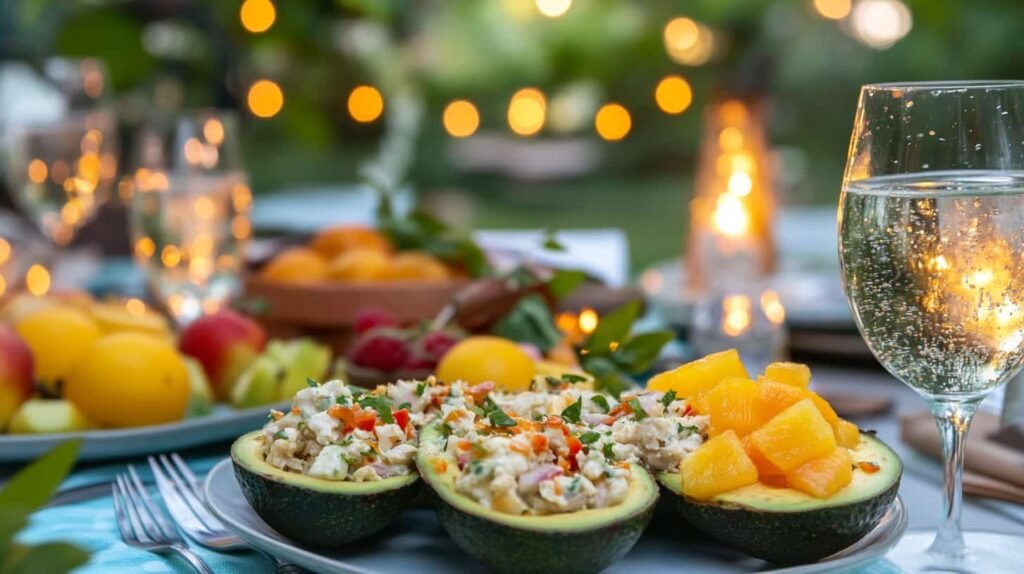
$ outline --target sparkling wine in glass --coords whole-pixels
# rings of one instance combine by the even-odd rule
[[[186,324],[202,315],[215,312],[227,303],[237,290],[247,242],[251,232],[248,215],[251,204],[251,192],[238,160],[236,121],[234,114],[218,111],[204,111],[182,116],[169,128],[152,127],[140,135],[138,168],[134,175],[134,189],[130,212],[130,230],[136,259],[146,272],[153,294],[181,324]]]
[[[944,520],[937,532],[910,533],[889,557],[907,572],[1010,572],[1024,564],[1024,538],[985,532],[963,532],[960,527],[964,442],[973,414],[986,394],[1009,380],[1024,364],[1024,82],[969,82],[867,85],[861,91],[840,202],[839,249],[845,291],[861,334],[883,367],[927,399],[939,427],[945,462]]]

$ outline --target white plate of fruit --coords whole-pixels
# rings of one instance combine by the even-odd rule
[[[309,339],[270,340],[259,323],[230,310],[201,318],[176,334],[165,317],[137,302],[99,302],[78,291],[39,298],[23,294],[8,298],[0,309],[0,462],[30,461],[64,440],[83,438],[80,460],[109,459],[186,448],[231,438],[262,424],[270,407],[281,407],[310,378],[325,378],[331,365],[331,350]]]

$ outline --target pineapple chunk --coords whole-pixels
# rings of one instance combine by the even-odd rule
[[[711,354],[702,358],[680,366],[673,370],[661,373],[655,376],[649,381],[647,388],[654,391],[667,392],[673,389],[680,398],[688,398],[713,387],[726,378],[733,377],[749,378],[736,349],[731,349],[726,351]]]
[[[742,438],[742,443],[746,452],[759,471],[759,478],[763,483],[770,477],[780,476],[784,475],[783,471],[773,464],[755,447],[751,441],[750,436]]]
[[[848,450],[844,447],[838,447],[828,454],[810,461],[786,474],[786,481],[790,487],[804,492],[818,498],[828,498],[849,484],[852,480],[852,461]]]
[[[741,437],[749,434],[761,426],[767,419],[762,416],[759,401],[759,385],[751,380],[743,378],[729,378],[706,392],[706,396],[702,402],[706,402],[708,415],[710,413],[710,427],[709,434],[717,435],[728,430],[733,430]]]
[[[808,388],[811,378],[811,373],[809,367],[804,364],[789,362],[775,362],[768,365],[764,373],[765,378],[778,382],[799,387],[804,389]]]
[[[686,496],[702,500],[710,499],[718,494],[756,483],[758,479],[758,470],[745,451],[742,443],[734,431],[727,431],[710,439],[687,457],[680,466],[682,482],[682,492]]]
[[[766,419],[770,419],[800,401],[808,398],[808,391],[793,385],[783,383],[768,379],[762,379],[759,386],[759,401],[762,412]]]
[[[836,436],[837,442],[840,446],[850,449],[856,448],[860,442],[860,431],[856,424],[841,418],[838,423],[834,428]]]
[[[834,429],[838,426],[840,419],[838,415],[833,408],[824,398],[813,392],[809,392],[809,397],[829,425]]]
[[[752,443],[770,462],[785,472],[791,471],[811,460],[828,454],[837,447],[834,431],[810,398],[801,401],[786,409],[750,435]]]

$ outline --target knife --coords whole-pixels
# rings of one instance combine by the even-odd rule
[[[42,508],[48,508],[76,503],[88,500],[96,499],[111,496],[111,482],[105,481],[65,489],[58,491]]]

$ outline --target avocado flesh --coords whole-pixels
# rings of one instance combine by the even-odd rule
[[[625,555],[639,539],[652,516],[658,496],[656,483],[647,472],[637,465],[633,465],[629,494],[624,502],[612,507],[538,516],[518,516],[488,509],[469,497],[455,491],[454,481],[459,472],[455,459],[444,452],[444,436],[439,425],[425,427],[421,433],[417,464],[425,481],[437,495],[439,520],[447,532],[462,549],[483,562],[495,572],[550,573],[598,572]],[[444,461],[445,471],[439,472],[439,461]]]
[[[818,499],[795,489],[771,487],[758,483],[721,494],[708,501],[698,501],[681,495],[681,476],[677,473],[660,473],[656,479],[668,492],[667,498],[672,508],[698,530],[747,554],[775,563],[790,564],[814,562],[845,548],[860,539],[874,528],[888,510],[897,494],[902,473],[902,464],[896,453],[881,441],[869,435],[862,435],[860,445],[851,451],[852,462],[873,462],[879,465],[879,470],[871,475],[855,467],[851,483],[828,499]]]
[[[410,506],[421,487],[416,473],[371,482],[331,481],[280,469],[265,462],[263,452],[262,431],[255,431],[239,437],[232,446],[231,453],[235,474],[245,498],[260,517],[272,528],[288,538],[305,545],[320,547],[336,547],[368,536],[390,524],[399,514]]]

